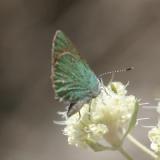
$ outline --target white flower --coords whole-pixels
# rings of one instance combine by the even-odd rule
[[[149,131],[148,136],[151,142],[151,145],[150,146],[152,150],[159,154],[160,154],[160,128],[159,127],[155,127]]]
[[[128,96],[125,94],[127,93],[126,88],[122,83],[118,82],[112,82],[109,86],[105,87],[97,97],[91,100],[90,104],[86,104],[82,107],[80,111],[80,115],[77,113],[70,117],[66,119],[65,123],[66,127],[64,129],[64,133],[68,138],[68,143],[72,145],[84,147],[90,146],[95,150],[100,150],[106,147],[99,142],[105,141],[107,143],[107,147],[114,148],[119,147],[122,143],[125,137],[134,125],[135,125],[138,107],[138,103],[136,98],[132,95]]]
[[[151,149],[159,155],[160,155],[160,120],[159,118],[158,122],[157,126],[156,126],[149,131],[148,134],[148,138],[150,139],[151,143],[150,148],[151,146]],[[160,115],[160,103],[159,101],[157,108],[157,111]]]

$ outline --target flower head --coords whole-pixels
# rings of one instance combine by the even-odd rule
[[[160,127],[158,126],[156,127],[155,127],[149,131],[148,136],[151,142],[151,145],[150,146],[152,150],[159,154],[160,154]]]
[[[64,133],[68,138],[68,143],[72,145],[79,146],[88,147],[89,145],[92,149],[96,150],[102,150],[108,148],[112,149],[120,146],[122,143],[125,137],[135,124],[136,120],[137,113],[138,107],[138,102],[134,95],[126,95],[127,93],[126,86],[119,82],[111,82],[108,86],[101,90],[101,93],[95,98],[90,101],[90,103],[86,104],[82,107],[80,111],[80,115],[77,113],[70,117],[66,119],[65,123],[66,127],[64,129]],[[107,144],[104,146],[104,142]]]
[[[157,126],[156,126],[153,128],[148,132],[148,138],[150,139],[151,143],[150,148],[151,146],[151,149],[159,155],[160,155],[160,120],[159,118],[158,122]],[[158,103],[157,110],[157,111],[160,115],[160,103]]]

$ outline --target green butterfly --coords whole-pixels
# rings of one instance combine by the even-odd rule
[[[52,52],[52,58],[51,75],[52,85],[54,89],[55,93],[55,98],[60,99],[58,100],[63,101],[69,103],[69,107],[67,113],[68,117],[79,111],[83,105],[83,104],[88,103],[91,99],[96,97],[100,93],[101,87],[101,83],[99,79],[90,68],[86,62],[81,58],[78,52],[72,43],[65,35],[62,31],[56,31],[53,41]]]

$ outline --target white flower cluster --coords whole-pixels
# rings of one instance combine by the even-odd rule
[[[148,132],[148,136],[151,142],[151,146],[150,144],[151,149],[155,152],[160,156],[160,120],[159,118],[158,122],[157,126],[156,126],[153,128]],[[160,103],[158,103],[157,111],[160,115]]]
[[[66,127],[64,129],[64,133],[68,138],[68,143],[72,145],[84,147],[89,147],[96,148],[101,142],[105,140],[106,144],[110,147],[115,148],[122,144],[125,137],[131,129],[135,124],[137,115],[138,106],[138,102],[135,96],[131,95],[127,96],[126,86],[119,82],[113,82],[103,89],[102,89],[101,93],[88,104],[86,104],[81,108],[80,113],[81,114],[77,113],[70,117],[66,119],[65,123]]]
[[[152,150],[159,154],[160,154],[160,126],[159,128],[158,126],[154,128],[149,131],[148,136],[151,142],[151,146],[150,146]]]

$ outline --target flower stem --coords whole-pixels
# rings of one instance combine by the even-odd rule
[[[142,144],[131,135],[128,135],[127,137],[130,141],[131,142],[134,144],[144,152],[152,157],[152,158],[156,159],[159,157],[157,155],[145,146]]]
[[[133,160],[133,159],[122,147],[118,149],[121,154],[128,160]]]

